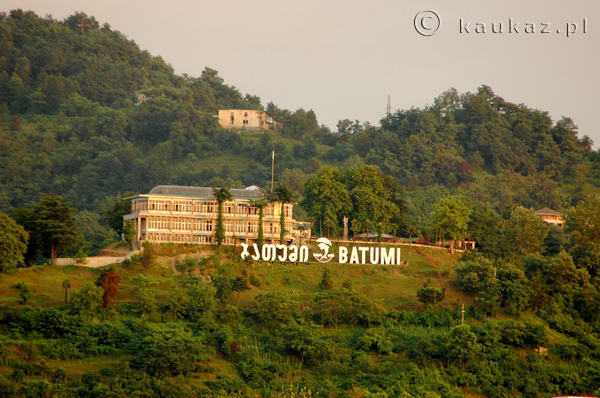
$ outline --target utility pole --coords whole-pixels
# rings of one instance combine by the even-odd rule
[[[271,197],[273,197],[273,193],[274,177],[274,149],[272,152],[272,167],[271,190]]]

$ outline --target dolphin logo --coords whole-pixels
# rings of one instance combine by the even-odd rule
[[[332,246],[332,242],[328,239],[323,237],[316,240],[319,248],[323,252],[319,253],[312,253],[316,260],[323,263],[330,261],[334,256],[334,254],[329,252],[329,251]]]

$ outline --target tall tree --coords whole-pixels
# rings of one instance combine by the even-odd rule
[[[350,196],[347,187],[341,180],[341,172],[338,168],[330,166],[323,166],[318,172],[307,180],[304,190],[304,196],[301,204],[307,211],[317,222],[321,236],[323,232],[323,225],[328,222],[336,228],[344,216],[344,212],[350,212],[351,208]]]
[[[19,263],[24,262],[24,254],[27,249],[27,243],[29,238],[29,234],[24,229],[8,216],[0,212],[0,272],[3,272],[10,268],[14,267]]]
[[[102,274],[97,281],[96,285],[100,287],[104,290],[102,301],[102,306],[106,311],[120,291],[118,285],[121,281],[121,276],[113,269],[109,269],[102,273]]]
[[[51,263],[55,264],[57,256],[62,253],[75,247],[81,240],[81,236],[77,231],[73,214],[73,210],[70,202],[63,203],[61,196],[43,195],[38,203],[33,206],[32,216],[36,226],[34,231],[30,231],[39,242],[42,249],[42,254],[51,259]]]
[[[570,210],[566,221],[566,230],[571,233],[575,244],[571,251],[576,262],[586,267],[591,275],[596,277],[600,272],[600,195],[594,195],[586,198],[575,207]]]
[[[293,202],[293,193],[286,184],[278,183],[275,189],[274,195],[274,200],[278,201],[281,205],[280,214],[280,243],[284,245],[285,239],[285,232],[286,234],[285,221],[286,216],[285,213],[285,204]]]
[[[252,200],[249,202],[259,209],[259,217],[258,232],[257,245],[261,248],[264,243],[264,221],[263,223],[264,217],[264,209],[268,202],[264,199],[258,200]]]
[[[220,250],[220,248],[225,237],[225,231],[223,217],[223,203],[234,198],[228,187],[224,187],[220,189],[213,187],[213,192],[218,205],[218,212],[216,229],[215,234],[215,238],[218,246]]]
[[[123,216],[131,213],[131,201],[123,198],[125,198],[136,195],[134,192],[127,192],[123,195],[118,197],[114,206],[107,211],[106,212],[105,216],[107,220],[110,227],[118,234],[119,238],[123,237],[124,229],[124,223]]]
[[[448,235],[452,241],[465,238],[470,219],[470,215],[471,211],[462,198],[455,196],[453,196],[442,198],[435,208],[435,217],[438,225],[444,233]]]
[[[504,220],[500,223],[501,237],[504,253],[506,253],[506,257],[523,257],[529,255],[540,255],[543,251],[544,245],[544,241],[548,233],[548,229],[540,216],[536,214],[533,210],[519,206],[511,211],[508,219]]]
[[[363,165],[351,171],[348,181],[348,189],[352,203],[352,218],[358,221],[360,225],[372,224],[379,229],[384,229],[389,230],[389,221],[399,212],[399,208],[394,202],[399,191],[397,183],[392,179],[387,177],[381,172],[377,166]]]

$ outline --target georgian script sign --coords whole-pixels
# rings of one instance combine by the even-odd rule
[[[339,246],[337,256],[337,262],[343,264],[401,265],[401,249],[392,247],[391,248],[379,247],[354,247],[350,248],[343,246]],[[240,258],[245,259],[249,256],[256,261],[309,262],[310,252],[308,245],[303,245],[299,246],[293,245],[288,246],[279,244],[264,244],[261,249],[257,244],[250,245],[242,243],[243,251]],[[330,240],[326,238],[320,238],[316,241],[321,252],[312,253],[313,257],[319,262],[324,263],[331,261],[335,256],[332,249],[332,244]]]

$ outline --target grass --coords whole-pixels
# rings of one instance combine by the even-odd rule
[[[402,250],[404,265],[366,265],[329,263],[325,264],[317,263],[302,264],[260,263],[249,267],[248,271],[260,280],[260,286],[241,293],[239,301],[241,305],[248,305],[260,294],[280,290],[294,294],[299,300],[307,300],[319,291],[318,285],[324,270],[328,268],[333,278],[334,288],[341,288],[344,281],[349,280],[354,290],[361,292],[374,299],[381,299],[389,309],[408,309],[421,308],[421,304],[416,299],[416,293],[429,278],[435,287],[446,287],[446,298],[441,305],[453,305],[458,302],[467,304],[472,302],[472,298],[459,291],[452,282],[451,271],[459,255],[429,248],[404,246]],[[9,286],[18,282],[24,282],[32,287],[34,295],[29,305],[62,305],[65,292],[61,283],[68,278],[71,282],[70,295],[84,287],[86,283],[95,283],[102,270],[76,266],[46,266],[21,269],[14,273],[0,276],[0,303],[17,305],[17,292]],[[159,283],[155,293],[160,297],[166,296],[170,290],[177,286],[182,286],[185,277],[175,270],[173,265],[185,256],[180,255],[172,257],[162,257],[157,259],[158,265],[145,270],[139,266],[127,268],[122,266],[118,268],[122,278],[115,304],[131,302],[135,301],[137,283],[132,281],[133,276],[140,273],[154,277]],[[195,273],[207,277],[211,272],[215,272],[214,261],[198,269],[202,270]],[[236,275],[243,275],[247,266],[241,263],[233,263],[232,270]],[[220,260],[221,265],[227,263],[227,249]],[[238,301],[234,294],[231,299],[231,304]]]

